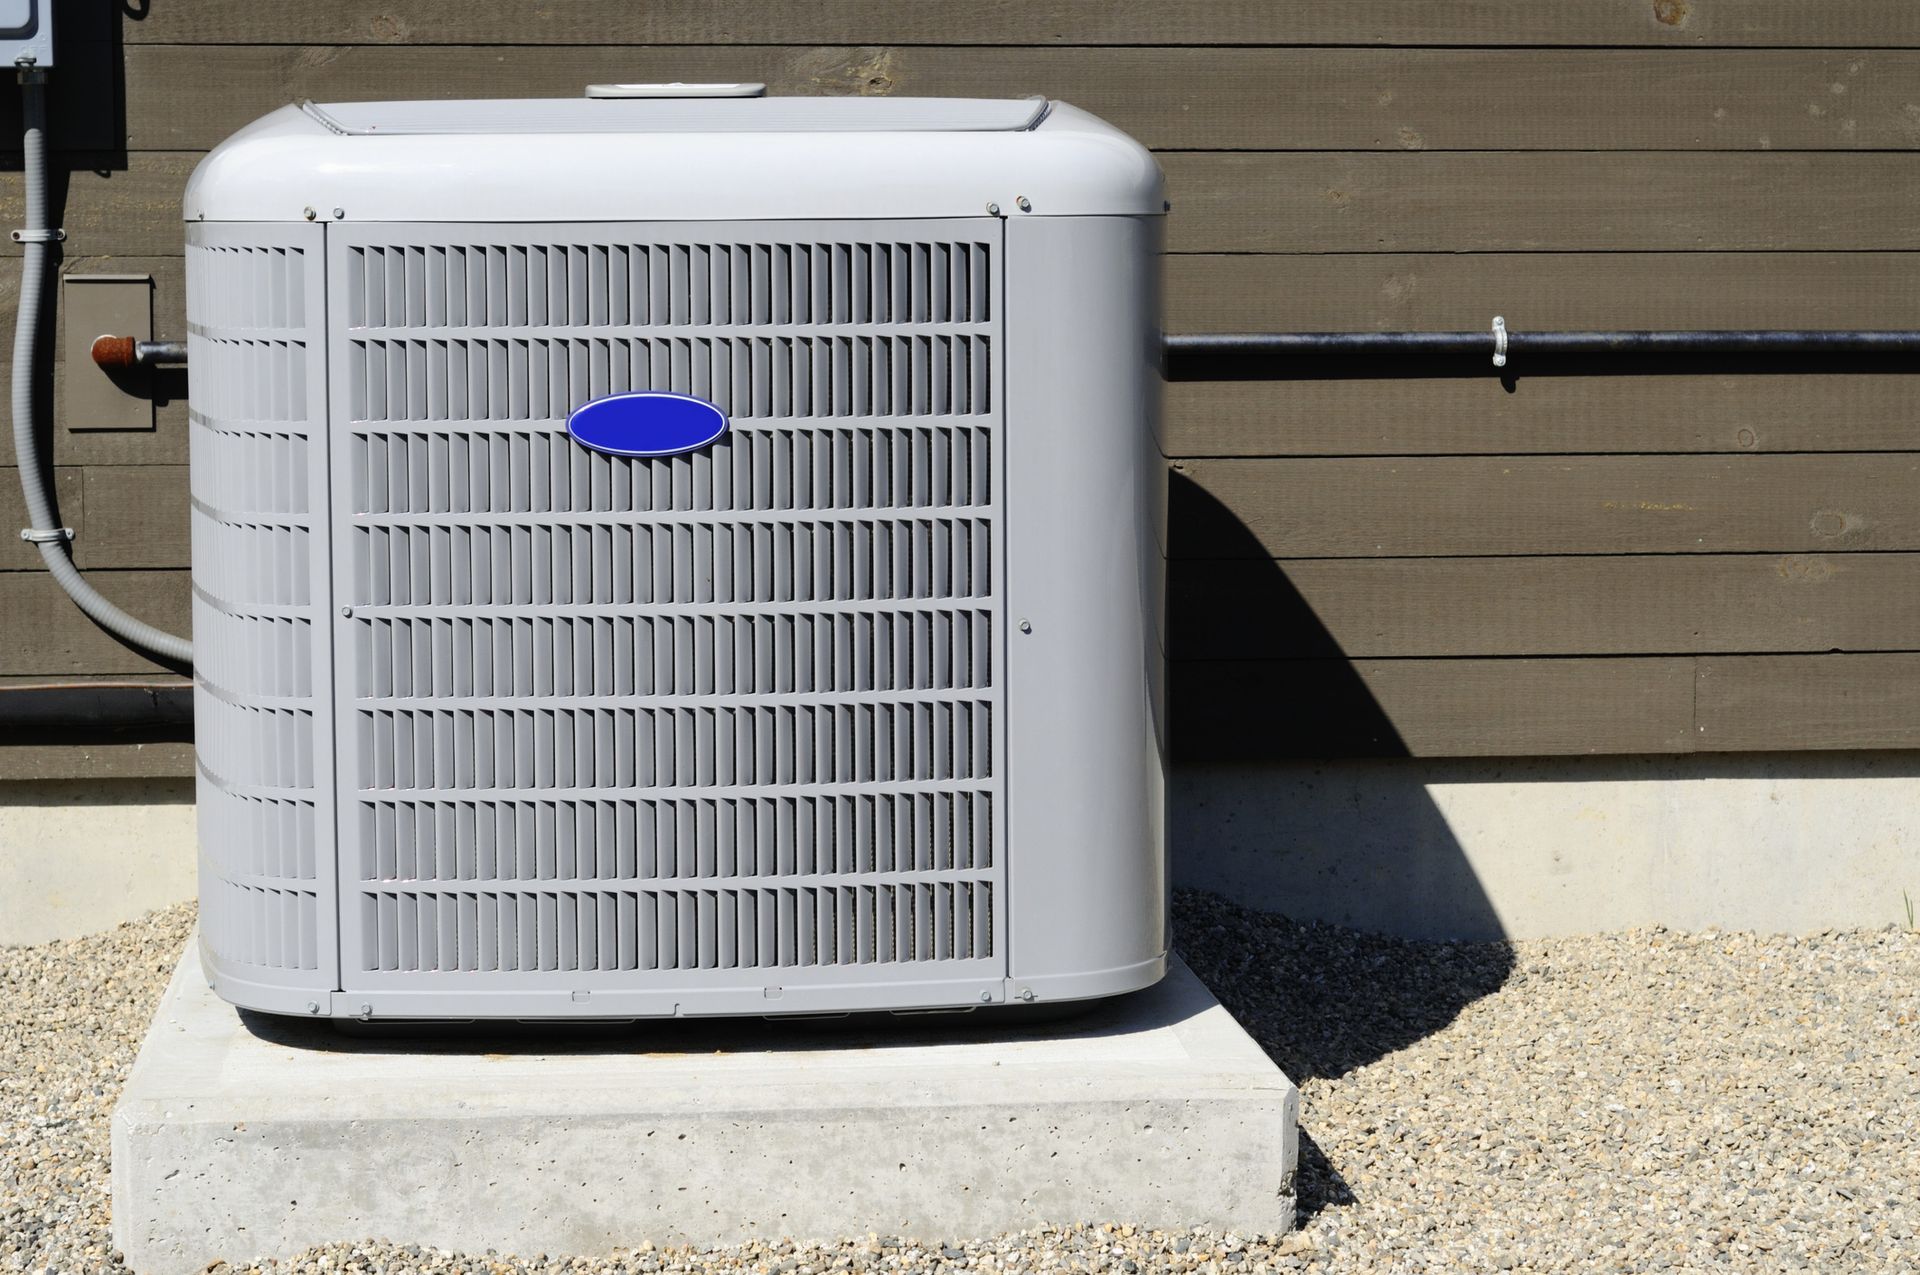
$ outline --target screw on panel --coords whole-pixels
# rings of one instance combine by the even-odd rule
[[[303,209],[304,218],[309,221],[315,220],[317,215],[316,210],[310,206]]]
[[[332,214],[335,219],[343,219],[345,215],[344,208],[336,207],[332,210]]]
[[[350,606],[340,606],[340,612],[341,616],[347,618],[351,618],[353,614],[353,608]]]
[[[982,990],[980,994],[979,998],[982,1003],[991,1003],[992,999],[992,994],[990,990]]]
[[[1001,212],[1001,206],[996,202],[988,202],[986,205],[986,211],[988,215],[995,216],[999,216]]]
[[[306,1006],[307,1011],[311,1014],[317,1014],[321,1011],[318,1003],[313,1001],[309,1001]]]
[[[1018,197],[1016,201],[1017,205],[1022,212],[1030,212],[1032,209],[1031,201],[1024,195]]]
[[[1018,628],[1021,633],[1026,634],[1032,632],[1033,627],[1030,621],[1026,619],[1022,619],[1018,621]]]
[[[359,1019],[364,1022],[370,1020],[372,1013],[372,1008],[370,1004],[363,1003],[359,1006],[358,1013]]]
[[[1035,994],[1031,988],[1020,988],[1018,995],[1020,1000],[1031,1003],[1036,999]]]

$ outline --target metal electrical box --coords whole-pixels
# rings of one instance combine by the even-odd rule
[[[53,66],[52,0],[0,0],[0,59],[9,65],[25,61],[42,68]]]
[[[1061,102],[766,98],[383,103],[290,107],[253,125],[205,159],[185,193],[203,953],[212,986],[235,1004],[279,1013],[374,1019],[636,1017],[940,1009],[1116,995],[1159,979],[1167,953],[1156,447],[1162,182],[1151,155],[1120,132]],[[662,447],[665,402],[721,422],[721,431]],[[583,419],[624,412],[632,446],[616,446]]]

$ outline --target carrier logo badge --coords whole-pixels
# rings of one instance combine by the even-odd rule
[[[566,425],[571,436],[583,446],[606,454],[628,457],[663,457],[693,452],[718,440],[728,429],[728,419],[718,406],[693,396],[663,391],[642,391],[618,394],[588,402],[573,411]]]

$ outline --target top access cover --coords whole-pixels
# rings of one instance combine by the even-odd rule
[[[680,222],[1160,215],[1164,208],[1161,176],[1151,154],[1126,134],[1066,103],[1042,99],[854,98],[629,98],[313,103],[281,108],[230,137],[201,161],[188,185],[182,211],[188,221],[312,221],[329,212],[332,222]]]
[[[476,134],[729,133],[1004,132],[1031,130],[1047,112],[1046,99],[868,98],[858,97],[650,98],[406,101],[303,104],[308,115],[338,134],[364,136]]]

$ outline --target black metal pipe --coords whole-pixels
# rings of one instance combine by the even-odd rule
[[[1496,367],[1497,337],[1491,332],[1343,332],[1172,334],[1163,337],[1167,378],[1175,380],[1312,378],[1317,375],[1376,377],[1480,374],[1506,376],[1603,370],[1608,359],[1624,358],[1658,365],[1643,369],[1671,373],[1720,371],[1732,362],[1752,370],[1797,370],[1810,362],[1843,361],[1851,368],[1864,362],[1920,372],[1920,365],[1906,362],[1920,353],[1920,330],[1522,331],[1505,333],[1505,365]],[[1668,365],[1665,359],[1692,356],[1697,363]]]
[[[86,682],[0,685],[0,744],[160,741],[183,741],[192,739],[193,687],[186,682],[142,683]]]

